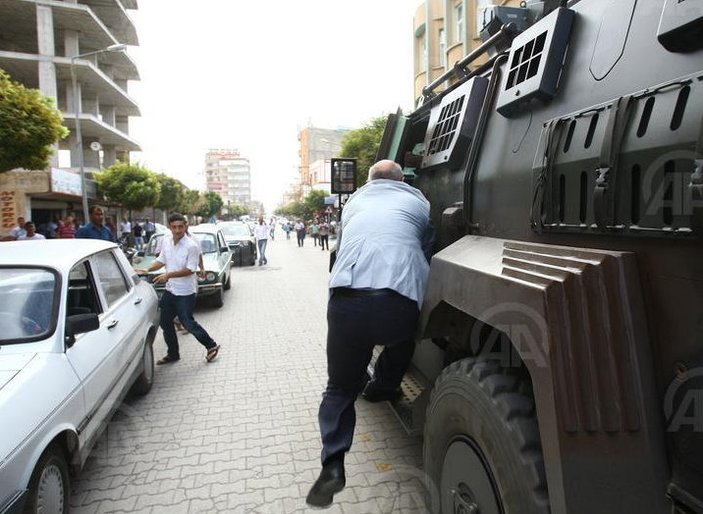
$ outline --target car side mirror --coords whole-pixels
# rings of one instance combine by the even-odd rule
[[[221,247],[220,250],[221,253],[227,253],[229,250],[229,248],[225,246],[226,247]]]
[[[78,334],[85,333],[97,330],[100,327],[98,315],[95,313],[81,313],[67,316],[66,320],[65,335],[66,347],[71,348],[75,342],[75,336]]]

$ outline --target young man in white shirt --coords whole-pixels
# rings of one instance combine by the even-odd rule
[[[42,240],[46,239],[45,236],[36,232],[36,227],[32,221],[27,221],[24,225],[24,234],[18,236],[17,240]]]
[[[198,270],[200,250],[197,242],[186,236],[187,223],[183,214],[176,213],[169,215],[169,227],[173,237],[169,238],[164,237],[159,255],[152,265],[147,269],[141,269],[140,272],[150,272],[165,267],[167,271],[155,277],[154,282],[167,284],[160,301],[160,324],[168,350],[167,355],[155,363],[161,365],[175,362],[180,359],[179,346],[174,321],[177,316],[185,329],[193,335],[206,349],[206,361],[211,362],[218,354],[220,347],[200,324],[193,317],[197,291],[197,282],[194,278],[194,273]]]

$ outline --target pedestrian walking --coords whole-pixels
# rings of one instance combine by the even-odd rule
[[[153,282],[165,284],[165,290],[160,301],[160,324],[167,347],[167,355],[157,361],[157,365],[169,364],[180,360],[179,345],[174,320],[177,316],[184,328],[194,336],[206,349],[206,362],[211,362],[217,357],[220,347],[200,324],[193,317],[197,291],[197,283],[193,274],[198,270],[199,246],[195,240],[186,236],[187,224],[185,217],[179,213],[172,213],[168,219],[172,237],[164,238],[159,256],[148,269],[138,269],[139,273],[146,273],[166,267],[166,272],[156,276]]]
[[[257,244],[258,251],[259,257],[259,266],[267,264],[267,259],[265,253],[269,235],[269,226],[265,222],[263,217],[259,217],[258,222],[254,229],[254,233]]]
[[[134,223],[133,233],[135,242],[135,246],[137,251],[141,251],[144,246],[143,227],[137,222]]]
[[[289,240],[290,240],[290,233],[292,230],[291,224],[288,222],[287,222],[283,225],[283,229],[286,234],[286,239]]]
[[[26,222],[24,217],[21,216],[17,218],[17,225],[11,229],[8,235],[2,238],[2,241],[9,241],[18,240],[20,236],[26,236],[26,231],[25,226]]]
[[[269,235],[271,240],[274,240],[275,238],[276,221],[275,218],[271,218],[269,224]]]
[[[317,220],[315,220],[310,226],[310,232],[314,241],[314,246],[316,247],[318,246],[319,230],[319,224]]]
[[[116,242],[115,234],[104,224],[104,212],[101,206],[94,205],[90,207],[89,212],[90,221],[85,225],[78,229],[75,234],[75,238],[97,239]]]
[[[321,250],[324,251],[325,249],[329,250],[329,226],[324,220],[319,226],[319,238]]]
[[[132,223],[128,219],[124,218],[120,225],[121,237],[121,241],[126,244],[129,244],[131,234],[132,230]]]
[[[332,503],[334,494],[345,488],[344,456],[351,446],[356,420],[354,404],[358,393],[363,390],[362,397],[372,402],[396,399],[399,395],[399,385],[412,357],[416,327],[429,271],[429,258],[432,242],[432,231],[429,217],[430,205],[420,191],[404,183],[401,167],[393,161],[383,160],[371,166],[367,183],[350,197],[343,210],[337,259],[332,269],[329,283],[327,353],[328,382],[319,409],[319,422],[322,444],[320,475],[308,493],[306,500],[312,506],[323,507]],[[364,387],[365,372],[375,345],[385,346],[376,363],[372,380]]]
[[[306,229],[305,225],[302,220],[298,220],[294,226],[297,236],[297,242],[299,247],[303,247],[306,234]]]
[[[146,218],[146,219],[143,226],[145,234],[145,242],[148,242],[155,232],[155,226],[153,222],[151,222],[149,218]]]

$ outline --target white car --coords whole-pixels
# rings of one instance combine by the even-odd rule
[[[0,249],[0,512],[68,513],[71,474],[81,469],[99,435],[130,389],[137,394],[145,394],[151,389],[154,369],[152,344],[157,331],[157,297],[152,287],[139,279],[116,244],[96,240],[57,240],[2,242]]]

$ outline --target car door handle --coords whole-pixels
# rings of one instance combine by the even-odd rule
[[[112,320],[107,326],[107,328],[108,330],[113,328],[117,326],[119,322],[118,320]]]
[[[139,304],[144,300],[141,298],[137,298],[134,302],[135,305]]]

